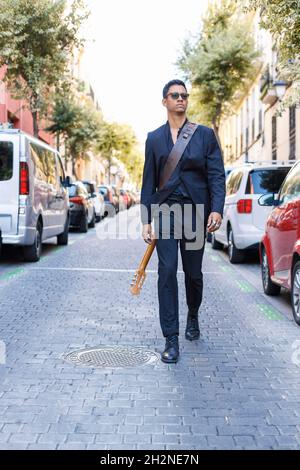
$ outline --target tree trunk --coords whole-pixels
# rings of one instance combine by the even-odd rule
[[[72,172],[76,179],[77,180],[78,180],[78,176],[76,170],[76,158],[72,157]]]
[[[111,182],[111,173],[112,159],[110,155],[107,160],[108,160],[108,183],[110,186]]]
[[[61,133],[57,132],[56,137],[56,143],[57,151],[61,150],[60,149],[60,134]]]
[[[39,131],[38,116],[38,112],[36,111],[32,111],[33,125],[34,137],[39,138]]]
[[[216,109],[216,113],[212,121],[213,128],[216,136],[217,141],[221,150],[221,152],[223,160],[224,160],[224,156],[219,135],[219,119],[222,105],[220,104],[219,104]]]
[[[32,115],[33,123],[33,129],[34,137],[39,138],[39,134],[38,109],[38,99],[39,101],[38,94],[35,92],[33,92],[30,97],[29,100],[30,106],[30,110]]]

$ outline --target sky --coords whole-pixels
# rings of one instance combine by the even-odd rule
[[[85,36],[87,37],[85,57],[83,62],[84,72],[93,87],[106,120],[130,124],[133,128],[140,142],[143,143],[148,132],[162,125],[166,120],[165,108],[161,105],[162,89],[165,83],[174,78],[182,78],[182,74],[177,70],[175,63],[180,54],[184,39],[191,33],[195,35],[200,29],[201,17],[207,6],[207,0],[87,0],[91,15],[87,24]]]

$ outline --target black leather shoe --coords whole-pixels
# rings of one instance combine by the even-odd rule
[[[199,339],[200,335],[199,325],[198,320],[198,313],[194,314],[192,314],[189,312],[187,317],[187,321],[185,333],[185,337],[186,339],[191,341]]]
[[[178,335],[171,335],[173,336],[168,336],[166,339],[166,343],[164,352],[161,355],[161,360],[166,363],[175,363],[178,361],[179,353],[179,348]]]

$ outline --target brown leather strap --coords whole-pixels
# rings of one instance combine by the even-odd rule
[[[198,126],[196,123],[187,122],[184,126],[175,144],[172,149],[164,166],[162,171],[159,183],[159,190],[163,189],[165,185],[170,178],[176,167],[187,146],[195,132]]]

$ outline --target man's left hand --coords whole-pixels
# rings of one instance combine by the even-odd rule
[[[222,215],[217,212],[211,212],[208,218],[207,229],[207,231],[211,233],[219,229],[221,225],[222,221]]]

